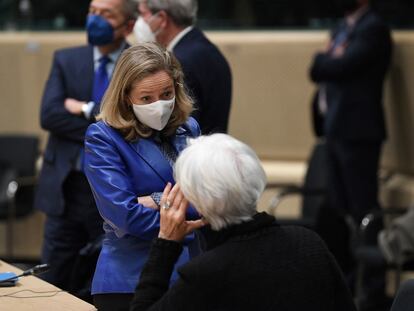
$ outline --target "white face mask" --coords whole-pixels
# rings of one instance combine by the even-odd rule
[[[175,102],[175,97],[170,100],[161,100],[154,102],[150,104],[141,105],[133,104],[133,110],[135,115],[140,122],[148,126],[153,129],[161,131],[165,127],[169,120],[174,108]]]
[[[137,20],[134,26],[134,34],[138,43],[152,42],[156,42],[156,33],[153,32],[150,27],[148,23],[140,16]]]

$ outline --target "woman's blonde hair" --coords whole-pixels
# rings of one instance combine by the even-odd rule
[[[174,134],[177,128],[185,122],[188,118],[193,109],[193,102],[184,88],[183,73],[180,65],[176,58],[168,51],[156,43],[145,43],[130,47],[123,52],[116,66],[109,86],[102,101],[100,114],[96,118],[102,120],[113,128],[118,129],[126,140],[131,141],[151,136],[154,130],[141,123],[134,115],[131,102],[129,96],[132,89],[135,84],[145,78],[161,71],[165,72],[170,76],[173,81],[175,92],[175,106],[172,114],[166,126],[161,132],[163,136],[170,136]]]

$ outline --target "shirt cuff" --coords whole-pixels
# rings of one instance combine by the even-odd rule
[[[90,119],[92,111],[95,105],[95,102],[91,101],[86,104],[87,105],[82,106],[82,111],[86,119]]]

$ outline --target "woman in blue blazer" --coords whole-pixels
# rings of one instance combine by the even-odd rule
[[[149,43],[128,48],[120,57],[111,82],[103,100],[99,121],[88,128],[85,140],[85,154],[84,169],[90,184],[100,213],[104,221],[105,237],[97,265],[92,285],[95,306],[100,310],[128,310],[143,265],[147,259],[152,239],[157,236],[159,228],[159,201],[167,182],[174,183],[172,166],[178,154],[186,147],[188,138],[197,136],[201,133],[197,122],[189,116],[192,110],[192,99],[186,94],[183,84],[183,75],[180,65],[173,55],[156,44]],[[193,237],[189,235],[185,249],[179,260],[178,266],[189,260],[191,247],[196,248]],[[187,218],[197,218],[198,214],[191,209]]]

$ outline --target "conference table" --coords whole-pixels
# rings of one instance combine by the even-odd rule
[[[15,286],[11,287],[0,287],[0,311],[35,311],[39,310],[46,311],[91,311],[96,310],[94,306],[34,276],[27,276],[19,279]],[[13,272],[19,274],[23,271],[15,267],[0,260],[0,273],[5,272]]]

